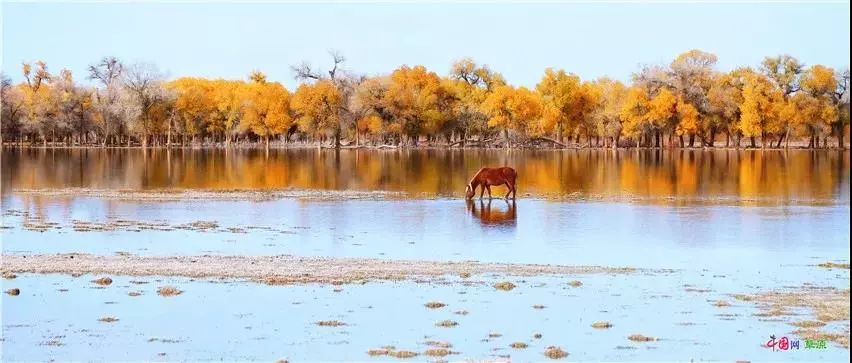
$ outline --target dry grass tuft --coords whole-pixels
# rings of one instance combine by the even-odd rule
[[[570,282],[569,281],[568,285],[574,288],[576,288],[582,286],[583,284],[581,281],[575,280]]]
[[[822,327],[826,325],[826,323],[819,321],[805,320],[803,321],[797,321],[789,324],[800,328],[815,328]]]
[[[7,290],[6,289],[5,293],[12,296],[16,296],[20,295],[20,289],[18,288],[11,288]]]
[[[424,342],[424,344],[431,347],[444,348],[451,348],[452,344],[448,342],[442,341],[435,341],[429,340]]]
[[[500,282],[495,284],[494,287],[495,288],[499,290],[509,291],[513,289],[517,286],[511,282],[505,281],[504,282]]]
[[[458,325],[459,324],[455,321],[449,320],[444,320],[436,323],[436,326],[443,327],[454,327]]]
[[[462,278],[467,278],[471,277],[471,273],[469,272],[460,272],[459,275]]]
[[[99,321],[109,323],[111,323],[119,321],[119,319],[114,317],[108,316],[106,316],[99,319],[97,320]]]
[[[824,262],[826,263],[821,263],[816,266],[825,268],[834,269],[832,268],[840,269],[850,269],[850,264],[848,263],[844,263]]]
[[[732,305],[726,301],[722,300],[717,300],[714,304],[714,306],[719,307],[728,307]]]
[[[535,333],[533,336],[534,339],[540,339],[542,338],[542,334],[540,333]]]
[[[613,326],[610,322],[604,321],[597,321],[592,324],[591,327],[598,329],[607,329],[612,327]]]
[[[824,340],[833,342],[844,348],[849,349],[849,340],[850,334],[849,329],[842,333],[830,332],[825,332],[814,329],[798,329],[792,333],[804,339],[815,340]]]
[[[823,322],[840,321],[848,321],[850,317],[850,289],[841,289],[806,286],[800,288],[746,295],[739,299],[756,303],[760,312],[753,315],[763,317],[769,317],[791,315],[789,311],[799,308],[809,309],[813,316],[818,320]]]
[[[449,350],[444,348],[430,348],[425,351],[424,354],[428,356],[441,357],[447,356],[448,355],[453,353]]]
[[[367,354],[371,356],[384,356],[388,355],[391,351],[391,349],[381,348],[377,348],[375,349],[371,349],[367,351]]]
[[[544,354],[546,356],[549,358],[554,359],[560,359],[565,357],[569,354],[560,348],[555,346],[550,346],[545,349]]]
[[[341,321],[335,320],[324,320],[320,321],[317,321],[315,324],[319,326],[332,327],[345,326],[346,324],[347,323]]]
[[[490,332],[488,335],[489,338],[494,338],[501,337],[502,335],[501,333],[497,332]]]
[[[458,315],[463,315],[461,316],[467,315],[470,313],[466,310],[459,310],[454,312],[454,314]]]
[[[134,297],[141,296],[142,294],[141,292],[137,291],[131,291],[127,293],[129,296]]]
[[[403,359],[410,358],[414,357],[418,355],[418,353],[410,351],[401,350],[399,351],[391,351],[387,354],[390,356]]]
[[[433,309],[441,308],[446,306],[447,305],[441,302],[433,301],[434,302],[429,302],[423,305],[428,308]]]
[[[658,340],[658,339],[654,337],[646,336],[639,334],[635,334],[628,336],[628,339],[632,341],[641,342],[647,342],[654,341]]]
[[[545,305],[537,304],[532,306],[533,309],[545,309],[546,307]]]
[[[157,293],[162,296],[166,297],[179,295],[183,293],[184,292],[180,290],[173,286],[163,286],[159,288],[158,289]]]
[[[523,342],[514,342],[510,344],[510,347],[516,349],[524,349],[528,347],[528,344],[527,344]]]
[[[107,286],[111,284],[112,284],[113,280],[111,278],[107,277],[102,277],[91,281],[94,283],[103,286]]]
[[[6,279],[13,279],[17,277],[17,275],[16,274],[9,271],[5,271],[2,273],[2,277]]]

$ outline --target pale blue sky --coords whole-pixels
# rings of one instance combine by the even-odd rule
[[[849,3],[749,4],[573,3],[539,4],[493,3],[452,4],[448,3],[254,3],[13,3],[2,3],[2,71],[20,81],[20,62],[44,59],[53,73],[66,67],[82,80],[87,65],[108,54],[128,62],[143,61],[155,63],[172,78],[182,76],[243,78],[255,67],[292,89],[296,84],[288,67],[305,59],[316,65],[327,66],[329,49],[338,49],[348,57],[347,68],[365,74],[386,73],[403,64],[422,64],[443,75],[455,59],[468,56],[502,73],[513,84],[532,86],[538,81],[545,67],[562,68],[588,79],[606,75],[625,81],[643,63],[667,63],[682,51],[697,48],[719,55],[718,68],[724,70],[740,65],[757,65],[764,56],[788,52],[808,64],[818,63],[844,68],[849,66],[850,42]]]

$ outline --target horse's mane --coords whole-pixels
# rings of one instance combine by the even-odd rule
[[[468,185],[469,186],[473,186],[473,183],[482,172],[488,168],[484,167],[481,167],[477,173],[469,180]]]

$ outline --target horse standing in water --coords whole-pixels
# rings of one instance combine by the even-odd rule
[[[478,171],[466,186],[465,195],[468,200],[473,198],[477,188],[481,186],[480,199],[482,199],[484,193],[487,189],[489,199],[492,198],[490,186],[506,185],[508,190],[504,198],[508,200],[510,193],[515,200],[516,192],[516,179],[517,175],[514,169],[509,167],[501,167],[499,168],[483,168]]]

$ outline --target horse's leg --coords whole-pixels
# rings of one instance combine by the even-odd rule
[[[479,197],[482,201],[486,186],[484,185],[486,184],[482,184],[481,186],[480,184],[481,189],[480,191],[480,195]]]
[[[506,185],[507,187],[507,192],[505,196],[504,195],[504,199],[508,200],[509,198],[509,196],[513,189],[513,184],[507,181]]]
[[[489,200],[493,198],[492,195],[492,194],[491,190],[490,185],[486,184],[486,187],[488,192]]]

